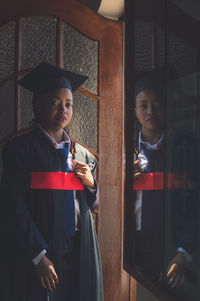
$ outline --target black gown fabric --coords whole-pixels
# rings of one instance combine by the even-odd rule
[[[141,226],[141,230],[136,231],[136,263],[141,269],[143,273],[153,280],[156,280],[160,277],[162,269],[162,252],[163,254],[162,244],[163,226],[162,205],[164,194],[164,190],[144,190],[142,193],[142,205]],[[147,173],[164,172],[163,155],[163,144],[161,144],[158,150],[150,150],[142,146],[143,151],[148,161],[147,165],[144,172]]]
[[[198,146],[196,141],[192,135],[187,131],[182,131],[174,137],[167,137],[167,141],[171,140],[172,151],[170,161],[168,158],[168,165],[165,164],[166,156],[169,158],[169,153],[166,154],[164,150],[164,143],[162,142],[156,150],[148,150],[143,147],[143,150],[148,160],[148,164],[144,172],[165,172],[165,171],[174,173],[176,176],[174,180],[179,179],[179,189],[168,189],[168,199],[165,198],[166,194],[165,190],[150,190],[143,191],[142,204],[142,216],[141,231],[136,231],[136,263],[142,271],[146,275],[152,280],[158,280],[163,274],[166,269],[164,261],[169,262],[172,258],[165,259],[165,255],[168,245],[169,236],[171,237],[174,244],[173,248],[176,250],[181,247],[189,254],[192,255],[197,245],[198,223],[198,171],[196,167],[198,164]],[[171,231],[168,233],[165,228],[169,224]],[[187,182],[182,181],[186,174]],[[168,209],[168,216],[165,210],[166,206]],[[164,204],[167,200],[170,204]]]
[[[12,300],[19,301],[42,301],[47,300],[47,291],[41,287],[32,259],[40,253],[43,249],[47,250],[47,256],[54,264],[58,277],[62,276],[63,268],[66,264],[63,255],[63,244],[67,242],[64,238],[64,204],[65,194],[63,190],[30,189],[30,180],[31,172],[35,171],[56,172],[65,172],[65,159],[61,152],[57,152],[53,145],[37,127],[29,133],[15,138],[5,145],[3,152],[3,174],[1,184],[1,200],[2,204],[1,219],[1,256],[0,258],[2,270],[1,279],[1,300],[8,301]],[[95,231],[90,211],[96,208],[97,204],[96,195],[92,194],[86,187],[85,190],[77,192],[77,197],[79,201],[81,213],[79,247],[80,251],[78,256],[80,261],[80,279],[77,284],[77,288],[80,292],[79,300],[103,301],[103,296],[102,279],[100,259]],[[96,158],[77,143],[76,148],[75,158],[88,164],[93,172],[96,165]],[[58,293],[52,294],[49,301],[64,301],[57,289]],[[90,261],[85,257],[90,255]],[[90,283],[93,279],[93,285]]]

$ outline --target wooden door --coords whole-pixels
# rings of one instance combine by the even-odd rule
[[[17,85],[17,80],[43,60],[79,73],[89,75],[89,80],[75,94],[75,107],[74,120],[69,129],[72,136],[92,151],[99,158],[98,179],[100,186],[100,206],[96,214],[97,228],[102,259],[104,281],[105,301],[124,301],[129,300],[129,278],[122,268],[123,190],[122,175],[123,129],[123,74],[122,41],[122,24],[108,20],[99,16],[78,1],[72,0],[39,0],[19,0],[14,2],[10,0],[0,3],[0,34],[1,38],[0,61],[0,98],[2,110],[0,114],[0,147],[12,137],[26,131],[32,117],[31,96],[27,91]]]

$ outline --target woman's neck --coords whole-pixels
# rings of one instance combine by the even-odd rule
[[[41,127],[54,139],[57,143],[61,143],[59,142],[63,141],[63,134],[64,130],[62,128],[60,129],[54,129],[48,128],[41,124]]]
[[[154,144],[158,142],[160,139],[163,133],[160,129],[160,131],[148,131],[142,130],[141,133],[141,137],[144,142],[149,142],[150,144]]]
[[[62,129],[58,131],[47,130],[48,134],[58,143],[61,143],[59,142],[63,141],[63,129]]]

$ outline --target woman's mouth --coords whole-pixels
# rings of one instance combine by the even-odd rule
[[[67,121],[67,116],[65,115],[60,115],[59,117],[58,115],[58,120],[63,121],[63,122]]]
[[[146,119],[147,122],[154,123],[156,119],[154,117],[150,117]]]

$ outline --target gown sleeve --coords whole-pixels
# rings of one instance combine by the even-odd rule
[[[86,198],[91,211],[93,211],[98,207],[99,203],[99,187],[97,182],[96,179],[94,179],[95,187],[92,189],[86,186]]]
[[[4,146],[3,153],[3,174],[1,184],[1,188],[3,195],[3,212],[5,224],[4,223],[8,235],[13,237],[9,237],[12,246],[12,239],[17,245],[18,249],[27,254],[31,259],[37,256],[42,250],[47,249],[48,246],[37,227],[32,219],[27,202],[27,198],[30,188],[30,155],[28,149],[24,143],[18,137]],[[13,248],[15,247],[13,242]]]

